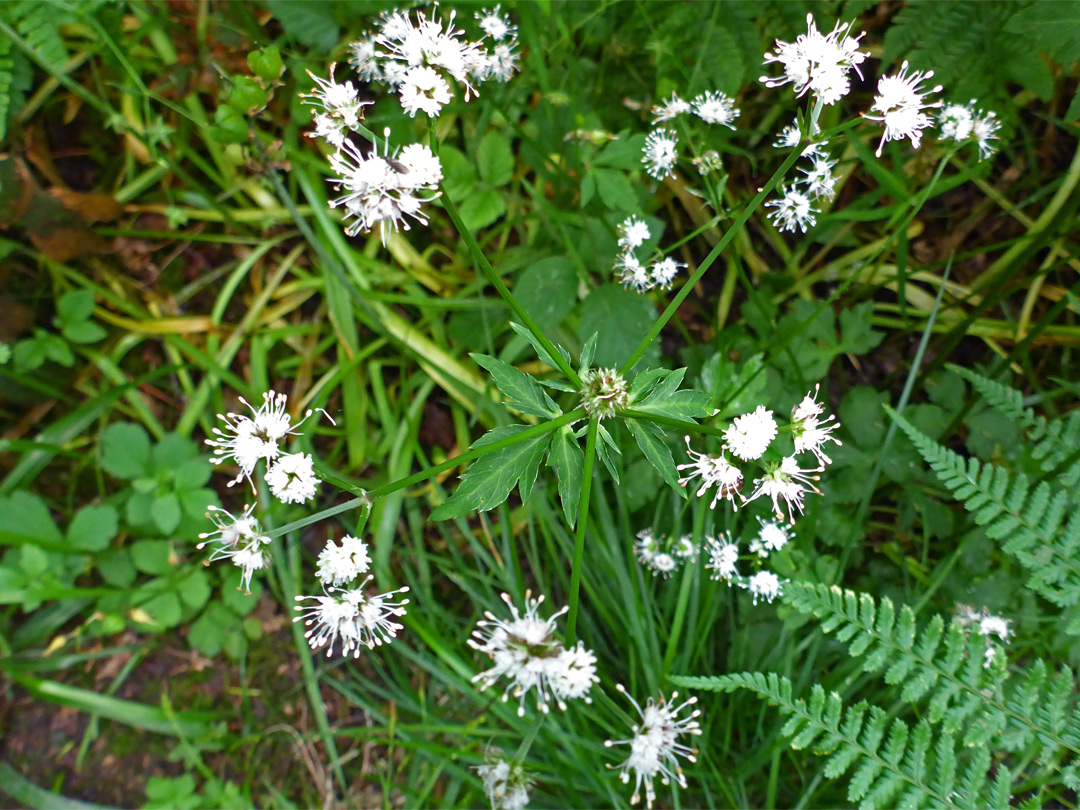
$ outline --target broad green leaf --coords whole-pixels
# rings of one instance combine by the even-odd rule
[[[250,52],[247,57],[248,66],[252,73],[268,85],[281,77],[285,68],[279,50],[275,47],[272,46]]]
[[[215,109],[214,124],[211,130],[215,138],[219,140],[224,144],[241,144],[247,141],[249,129],[248,121],[232,107],[226,104],[222,104]]]
[[[157,595],[142,603],[139,607],[153,619],[154,629],[162,630],[176,626],[180,622],[182,615],[182,609],[179,599],[171,590]],[[162,580],[155,580],[159,584]]]
[[[267,6],[270,12],[280,23],[286,34],[294,38],[317,53],[329,53],[340,40],[340,28],[334,16],[334,3],[312,3],[305,0],[268,0]]]
[[[633,212],[639,210],[640,206],[636,194],[625,173],[619,170],[598,168],[593,170],[590,174],[595,177],[597,191],[602,202],[611,210],[622,212]]]
[[[733,362],[723,352],[718,352],[706,362],[701,373],[701,382],[709,393],[712,407],[720,409],[720,415],[724,417],[741,414],[751,410],[760,402],[761,392],[765,389],[767,381],[762,354],[756,354],[741,362]]]
[[[646,297],[628,290],[616,283],[607,283],[592,291],[581,303],[579,313],[579,337],[583,342],[597,332],[598,338],[594,362],[598,367],[618,366],[627,359],[648,332],[656,318],[656,308]],[[659,343],[655,340],[644,353],[641,367],[650,367],[656,365],[659,357]]]
[[[224,647],[227,635],[239,625],[240,621],[239,617],[219,602],[213,602],[208,606],[201,616],[192,624],[188,633],[188,642],[195,649],[207,656],[217,656]]]
[[[267,92],[251,77],[243,76],[235,76],[233,80],[233,84],[229,91],[228,102],[231,107],[243,115],[253,115],[265,107],[269,99]]]
[[[22,542],[37,540],[56,544],[63,543],[63,536],[53,520],[45,503],[38,496],[25,491],[17,491],[5,498],[0,498],[0,537],[7,537]]]
[[[501,193],[492,189],[483,188],[473,191],[460,205],[460,215],[465,225],[471,230],[478,230],[489,226],[501,217],[506,212],[506,204]]]
[[[107,551],[95,557],[96,565],[105,582],[116,587],[126,588],[133,584],[137,576],[137,572],[128,549],[124,548]]]
[[[551,440],[551,434],[541,434],[485,455],[474,461],[462,478],[456,492],[432,513],[431,519],[438,521],[460,517],[472,511],[487,511],[505,502],[511,491],[521,478],[528,478],[530,471],[533,476]],[[494,429],[479,439],[473,446],[480,447],[511,436],[529,428],[520,424]]]
[[[143,573],[159,575],[163,574],[172,569],[170,558],[170,542],[163,540],[140,540],[132,544],[131,553],[134,564]]]
[[[572,429],[568,424],[555,432],[548,453],[548,463],[556,472],[559,494],[562,506],[568,525],[573,528],[576,522],[583,477],[584,454],[574,437]]]
[[[95,299],[94,294],[91,290],[82,289],[69,292],[61,296],[57,302],[57,316],[56,320],[58,325],[70,325],[81,321],[85,321],[91,317],[95,306]]]
[[[27,544],[22,546],[19,550],[20,556],[20,567],[25,574],[31,578],[35,578],[39,577],[47,571],[49,566],[49,554],[37,546]]]
[[[176,493],[170,492],[155,498],[151,506],[151,515],[155,524],[162,533],[167,535],[172,533],[179,525],[182,516],[179,498]]]
[[[619,138],[608,143],[599,154],[594,162],[594,166],[631,171],[642,169],[642,156],[646,135],[641,133],[623,137],[624,133]]]
[[[74,517],[67,530],[67,539],[72,548],[90,551],[101,551],[108,547],[112,539],[118,534],[118,515],[115,508],[108,505],[102,506],[91,506],[83,508]]]
[[[477,164],[480,176],[483,181],[493,187],[503,186],[512,180],[514,165],[514,158],[509,141],[501,132],[493,130],[486,133],[480,142],[476,153]]]
[[[632,407],[637,410],[680,419],[696,419],[705,416],[708,403],[708,396],[702,392],[690,389],[677,390],[686,373],[685,367],[671,372],[641,401],[632,403]]]
[[[478,364],[489,372],[500,392],[510,400],[508,404],[520,413],[552,418],[560,415],[561,411],[535,379],[510,365],[493,357],[481,354],[472,354],[471,356]]]
[[[449,145],[441,145],[439,151],[439,157],[443,170],[443,188],[455,203],[459,204],[474,190],[476,182],[476,172],[471,161],[459,150]]]
[[[224,574],[221,589],[221,602],[239,616],[245,616],[255,608],[263,591],[262,583],[257,579],[253,579],[250,583],[250,594],[241,587],[242,570],[232,565]]]
[[[846,308],[841,311],[839,318],[841,333],[841,339],[835,353],[865,354],[878,345],[884,337],[884,333],[872,330],[870,319],[873,313],[873,302],[867,301],[850,308]]]
[[[198,458],[198,447],[190,438],[174,433],[169,433],[162,437],[160,441],[153,447],[152,454],[154,468],[160,472],[173,472],[180,464]],[[206,462],[205,467],[211,467]]]
[[[670,451],[663,439],[664,434],[657,426],[651,423],[636,419],[625,419],[625,423],[648,461],[653,465],[668,484],[685,499],[686,495],[685,488],[679,485],[679,476]]]
[[[533,347],[541,361],[552,368],[558,368],[557,363],[544,348],[530,330],[523,326],[511,321],[510,326],[518,335],[526,339]],[[568,365],[571,363],[571,358],[568,352],[560,346],[554,344],[560,355]]]
[[[554,256],[545,258],[533,264],[518,276],[513,288],[514,295],[541,329],[549,330],[560,324],[570,313],[577,300],[579,279],[573,263],[565,257]]]
[[[91,344],[104,339],[108,333],[102,326],[91,321],[79,321],[74,323],[66,324],[62,327],[62,335],[68,341],[81,345]]]
[[[211,593],[209,578],[204,568],[200,566],[192,569],[188,576],[180,582],[178,589],[179,595],[184,604],[194,609],[198,609],[205,605],[209,598]]]
[[[106,428],[101,438],[101,466],[115,478],[130,479],[145,475],[148,471],[151,450],[150,441],[145,431],[141,426],[131,423],[115,423]]]

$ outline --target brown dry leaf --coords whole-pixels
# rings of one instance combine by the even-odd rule
[[[47,192],[52,196],[60,200],[61,204],[68,210],[79,214],[86,223],[105,222],[117,220],[124,212],[124,206],[107,195],[96,193],[85,193],[62,188],[52,188]]]
[[[32,199],[38,191],[36,184],[26,165],[20,158],[7,155],[0,155],[0,227],[7,227],[21,220],[29,210]]]

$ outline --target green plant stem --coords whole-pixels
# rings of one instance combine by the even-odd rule
[[[803,147],[801,142],[792,151],[766,184],[748,204],[725,232],[694,273],[684,284],[622,367],[619,373],[626,375],[637,364],[644,352],[660,332],[703,276],[757,209],[799,158]]]
[[[692,584],[697,572],[698,565],[692,564],[688,561],[684,568],[683,576],[675,612],[669,633],[662,671],[665,676],[669,673],[679,644]],[[703,533],[703,527],[706,511],[698,502],[694,517],[693,536],[699,543]]]
[[[674,428],[686,434],[704,434],[723,438],[724,429],[656,414],[630,409],[616,409],[616,415],[622,417],[648,421]]]
[[[404,478],[390,482],[372,491],[283,526],[267,533],[268,538],[275,538],[352,509],[366,505],[379,498],[421,482],[481,456],[555,430],[585,416],[585,411],[579,408],[542,424],[534,426],[513,435],[453,457],[441,463]]]
[[[555,362],[562,373],[578,388],[582,388],[582,382],[579,376],[516,299],[496,273],[471,232],[464,223],[445,186],[442,191],[441,202],[459,234],[493,286],[510,307],[515,315],[532,334]],[[433,127],[430,134],[433,151],[438,155],[438,141]]]
[[[599,423],[596,418],[591,418],[588,426],[581,493],[575,537],[574,557],[573,557],[566,629],[566,646],[570,647],[576,640],[575,630],[579,606],[580,585],[582,573],[582,564],[589,505]]]

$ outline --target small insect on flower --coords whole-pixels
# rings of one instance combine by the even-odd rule
[[[817,222],[814,215],[820,211],[812,207],[812,203],[809,196],[798,190],[797,186],[793,184],[782,188],[783,196],[778,200],[765,202],[765,207],[770,207],[776,209],[767,216],[780,231],[793,231],[798,230],[804,233]]]
[[[534,784],[534,777],[523,768],[522,764],[507,760],[500,751],[487,751],[485,755],[485,764],[474,767],[482,781],[485,792],[491,804],[492,810],[521,810],[528,805],[529,790]]]
[[[366,573],[370,567],[371,560],[367,544],[355,537],[346,536],[341,539],[341,545],[336,544],[330,539],[318,557],[316,575],[324,586],[338,586],[351,581],[361,574]]]
[[[717,456],[690,450],[688,435],[686,441],[688,454],[691,458],[691,463],[677,466],[678,470],[691,470],[686,476],[679,479],[679,484],[685,486],[696,477],[701,477],[701,485],[695,496],[700,498],[711,487],[716,486],[717,490],[709,507],[714,510],[719,499],[727,499],[734,509],[738,508],[735,501],[743,482],[743,476],[739,469],[728,461],[723,451]]]
[[[670,99],[663,102],[659,105],[654,105],[651,111],[654,125],[660,123],[672,120],[681,115],[691,112],[693,108],[692,104],[679,97],[677,93],[673,91]]]
[[[753,412],[735,418],[730,426],[724,432],[725,446],[734,455],[744,461],[755,460],[762,456],[779,431],[771,410],[759,405]]]
[[[616,689],[630,700],[641,720],[631,726],[632,735],[629,739],[605,741],[604,746],[628,745],[630,750],[628,758],[618,766],[607,766],[619,771],[619,780],[628,785],[633,770],[635,783],[631,804],[640,802],[643,785],[647,808],[651,808],[656,798],[654,780],[659,777],[662,785],[669,785],[672,781],[686,789],[687,782],[679,761],[679,756],[692,763],[696,761],[697,750],[681,742],[679,738],[686,735],[697,736],[702,734],[699,719],[701,712],[695,708],[688,716],[680,717],[680,713],[698,702],[695,696],[677,705],[678,693],[674,691],[668,700],[661,692],[659,699],[649,698],[643,709],[621,684],[617,684]]]
[[[821,494],[813,482],[818,480],[819,476],[811,474],[821,472],[823,468],[800,469],[794,455],[785,458],[778,464],[773,464],[763,477],[754,480],[755,489],[745,502],[750,502],[763,495],[772,499],[775,514],[778,520],[783,520],[784,516],[778,501],[783,500],[787,506],[789,522],[794,522],[794,511],[803,513],[803,498],[807,491]]]
[[[706,536],[704,545],[708,558],[705,566],[712,570],[711,579],[716,580],[731,580],[739,576],[737,568],[739,553],[738,546],[733,540],[731,535],[729,531],[720,539]]]
[[[777,40],[775,52],[764,54],[765,63],[776,62],[782,66],[783,74],[779,77],[762,76],[759,80],[771,88],[791,83],[798,98],[809,91],[825,105],[834,104],[850,91],[849,71],[853,69],[861,77],[859,66],[869,55],[858,50],[859,40],[863,35],[849,36],[852,23],[838,23],[827,36],[818,31],[812,14],[807,14],[808,33],[797,36],[794,44]]]
[[[284,503],[300,503],[311,499],[317,494],[318,480],[311,455],[302,453],[295,453],[282,456],[269,466],[265,477],[266,483],[272,494]]]
[[[696,96],[692,102],[693,112],[707,124],[724,126],[734,130],[733,121],[740,116],[740,112],[733,100],[723,92],[709,91]]]
[[[678,156],[677,148],[679,140],[673,131],[666,129],[654,129],[646,138],[643,150],[642,162],[648,174],[658,181],[675,175],[674,169]]]
[[[932,70],[924,72],[916,71],[906,76],[909,63],[905,59],[898,74],[894,76],[884,76],[879,81],[877,95],[871,109],[874,114],[863,114],[867,120],[878,121],[884,123],[884,133],[875,154],[880,158],[885,142],[910,138],[913,148],[919,148],[923,130],[931,125],[934,120],[922,110],[941,107],[943,102],[925,103],[925,96],[942,91],[941,84],[924,91],[919,86],[934,75]]]

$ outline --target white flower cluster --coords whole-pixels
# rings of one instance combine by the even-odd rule
[[[677,538],[670,538],[663,535],[658,536],[649,528],[638,532],[634,545],[636,557],[641,564],[655,576],[657,575],[667,578],[685,563],[693,563],[698,557],[698,548],[691,535],[683,535]]]
[[[833,173],[837,161],[829,159],[825,149],[828,143],[818,140],[804,147],[800,156],[810,161],[810,168],[798,167],[804,176],[787,185],[781,186],[781,195],[778,200],[766,202],[764,207],[776,209],[767,215],[779,230],[805,232],[816,223],[816,216],[821,210],[813,206],[815,202],[822,199],[829,201],[835,199],[838,177]],[[796,121],[782,130],[774,144],[776,148],[795,148],[801,143],[802,134]],[[811,130],[814,135],[818,134],[818,128],[814,125]]]
[[[685,789],[687,783],[678,759],[682,757],[695,763],[697,750],[680,741],[683,736],[697,736],[703,734],[699,722],[700,710],[694,709],[688,716],[680,717],[680,713],[697,702],[697,697],[692,697],[677,706],[678,693],[674,691],[668,701],[661,692],[659,700],[649,697],[644,708],[630,695],[622,684],[617,684],[616,689],[630,700],[641,721],[631,726],[632,735],[629,739],[604,741],[605,747],[628,744],[630,752],[626,760],[616,767],[622,783],[629,783],[632,771],[636,782],[630,804],[639,803],[643,785],[647,808],[652,808],[655,798],[654,780],[658,778],[664,786],[673,781]]]
[[[686,268],[685,263],[680,263],[670,256],[654,259],[648,266],[638,258],[635,252],[651,238],[651,233],[647,223],[635,216],[629,216],[619,227],[619,236],[618,243],[620,250],[615,262],[614,271],[618,273],[619,279],[627,288],[642,292],[658,287],[665,290],[669,289],[679,271]]]
[[[250,409],[253,415],[230,413],[218,416],[225,424],[224,429],[214,427],[213,432],[216,438],[206,439],[206,444],[214,448],[215,456],[209,460],[215,465],[231,461],[239,467],[238,475],[229,483],[230,487],[246,478],[255,490],[252,475],[261,459],[266,461],[265,481],[273,495],[286,503],[296,503],[309,500],[315,496],[318,483],[311,456],[303,453],[283,453],[280,445],[288,436],[297,435],[297,429],[316,411],[309,409],[301,420],[294,424],[287,410],[287,395],[269,391],[263,395],[263,403],[257,410],[240,396],[240,401]],[[333,425],[333,419],[324,411],[319,410]]]
[[[875,154],[880,158],[885,142],[909,138],[914,149],[919,147],[923,130],[932,124],[933,120],[924,110],[941,107],[942,101],[926,103],[925,96],[942,91],[941,84],[926,90],[919,89],[922,83],[933,76],[933,71],[916,71],[907,75],[909,63],[905,60],[896,76],[883,76],[878,83],[878,93],[871,108],[871,113],[863,115],[867,119],[884,123],[884,133]]]
[[[381,16],[375,32],[367,34],[351,46],[351,63],[365,82],[380,81],[397,93],[403,110],[413,118],[419,111],[434,119],[453,96],[453,85],[461,85],[464,99],[476,94],[475,85],[489,80],[508,81],[517,69],[517,28],[496,7],[474,13],[483,37],[475,41],[465,40],[463,30],[455,26],[456,12],[451,11],[445,20],[439,19],[433,10],[430,19],[421,11],[416,11],[415,20],[410,11],[388,11]],[[490,38],[491,50],[486,47]]]
[[[992,614],[985,608],[980,612],[967,605],[958,603],[956,621],[964,628],[974,627],[978,633],[984,637],[987,647],[984,659],[984,668],[990,668],[993,664],[998,649],[991,637],[995,636],[1003,645],[1008,643],[1009,639],[1013,634],[1010,628],[1010,620]]]
[[[504,593],[501,597],[511,610],[512,618],[505,621],[485,611],[486,620],[480,620],[469,645],[492,658],[493,667],[473,677],[483,691],[505,676],[510,682],[503,694],[503,703],[512,695],[519,700],[518,716],[525,714],[525,699],[528,691],[536,689],[538,710],[548,713],[552,701],[565,711],[567,699],[581,699],[588,703],[592,702],[587,692],[600,680],[596,674],[596,656],[579,641],[574,647],[566,648],[555,636],[556,619],[568,611],[565,606],[547,619],[541,619],[537,612],[544,599],[543,595],[533,599],[530,591],[526,591],[524,615],[520,612],[510,596]]]
[[[365,589],[374,576],[370,575],[357,586],[347,589],[328,587],[323,595],[296,597],[297,602],[311,601],[310,605],[298,605],[295,609],[301,614],[292,621],[304,621],[309,628],[304,634],[313,650],[327,645],[327,656],[333,655],[335,645],[340,639],[342,655],[359,657],[361,646],[370,649],[393,640],[403,627],[393,619],[405,615],[409,599],[395,600],[393,596],[410,591],[407,586],[381,594],[368,594]],[[326,549],[319,561],[322,569]],[[352,566],[357,567],[355,557]]]
[[[859,66],[867,57],[867,53],[858,50],[859,40],[863,35],[850,36],[851,23],[837,24],[827,36],[818,31],[812,14],[807,14],[808,33],[797,37],[794,44],[777,40],[775,52],[765,53],[765,63],[776,62],[782,66],[783,74],[777,78],[762,76],[760,80],[771,88],[791,83],[798,97],[810,92],[822,104],[833,105],[850,91],[849,71],[854,70],[861,77]]]
[[[736,585],[749,591],[756,606],[759,597],[770,603],[781,593],[783,582],[774,572],[762,568],[747,577],[739,572],[740,548],[730,532],[725,532],[720,538],[706,537],[704,545],[707,556],[705,567],[710,569],[712,579],[726,582],[730,585]],[[752,564],[760,565],[762,561],[768,559],[771,554],[784,548],[792,538],[792,523],[784,524],[777,520],[765,520],[758,518],[760,529],[748,545]]]
[[[522,764],[509,761],[499,753],[489,752],[485,756],[485,763],[475,768],[483,783],[484,789],[491,803],[492,810],[521,810],[528,805],[529,791],[534,781],[532,775],[523,768]]]
[[[790,520],[794,520],[794,512],[803,512],[803,499],[806,491],[821,494],[814,484],[825,467],[801,468],[796,456],[809,451],[822,466],[831,462],[822,449],[826,442],[841,443],[832,435],[839,425],[834,416],[821,419],[825,407],[816,401],[819,386],[793,408],[789,429],[795,443],[795,453],[776,461],[764,462],[764,473],[753,481],[755,490],[747,497],[740,492],[744,477],[741,469],[726,458],[729,453],[743,462],[760,460],[779,433],[773,412],[761,406],[750,413],[737,417],[725,431],[723,447],[718,455],[697,452],[689,449],[689,437],[686,442],[691,463],[679,465],[678,470],[690,470],[680,481],[683,486],[700,477],[699,498],[712,488],[716,489],[710,508],[715,508],[720,499],[726,499],[737,510],[736,497],[744,504],[763,496],[771,498],[777,519],[784,518],[779,502],[785,502]]]
[[[977,107],[977,100],[972,100],[967,104],[945,104],[938,117],[940,136],[942,140],[953,140],[959,142],[964,142],[972,140],[976,142],[980,161],[992,157],[998,147],[989,141],[997,139],[997,133],[1000,128],[1000,122],[993,111],[985,112]]]
[[[721,91],[707,91],[696,96],[690,101],[686,101],[673,91],[671,98],[652,108],[653,125],[671,121],[683,115],[692,114],[708,125],[723,126],[734,130],[734,120],[739,117],[740,111],[731,97]],[[643,149],[642,162],[646,172],[656,180],[662,180],[673,176],[678,157],[678,137],[671,129],[660,127],[651,131],[647,137]],[[693,161],[701,174],[719,170],[721,166],[719,154],[714,151],[709,151]]]
[[[210,506],[207,516],[214,522],[217,530],[199,534],[201,541],[196,547],[201,550],[209,543],[215,543],[211,556],[204,562],[208,564],[219,559],[228,559],[241,570],[241,589],[250,594],[250,584],[253,573],[268,566],[271,558],[268,548],[270,539],[264,535],[259,521],[252,516],[255,505],[250,503],[238,517],[221,508]]]

